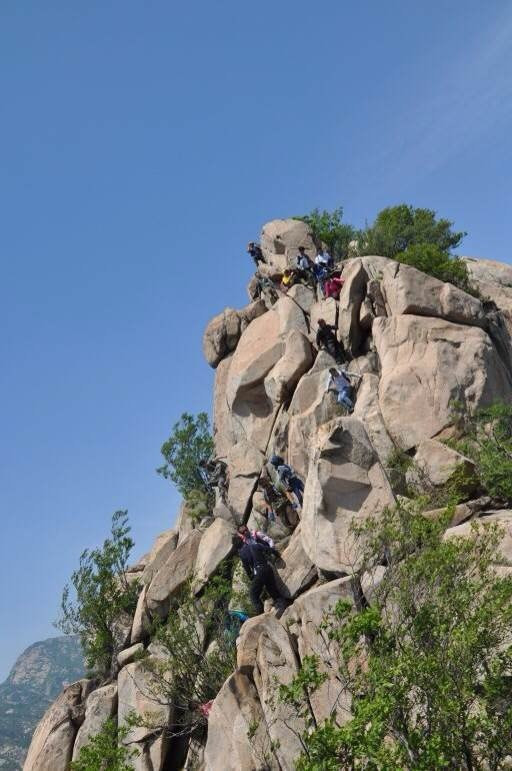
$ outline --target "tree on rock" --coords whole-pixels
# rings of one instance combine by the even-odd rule
[[[350,243],[357,238],[358,232],[352,225],[342,222],[343,214],[343,208],[339,207],[331,212],[315,208],[310,214],[296,217],[310,226],[315,240],[319,244],[325,244],[330,255],[336,260],[344,259],[349,255],[350,247]]]
[[[106,539],[101,548],[83,551],[78,570],[74,571],[71,578],[76,597],[74,601],[70,597],[70,587],[66,585],[63,592],[61,607],[62,615],[55,625],[66,634],[79,634],[86,662],[90,670],[101,675],[107,675],[123,642],[118,642],[119,630],[123,625],[131,625],[131,616],[135,609],[140,588],[137,582],[129,581],[127,573],[128,561],[134,543],[129,534],[130,530],[126,511],[116,511],[112,517],[111,537]]]
[[[382,255],[393,259],[400,253],[404,252],[411,246],[421,244],[427,244],[435,246],[443,252],[448,253],[452,249],[458,246],[466,233],[452,231],[452,222],[446,219],[436,219],[436,211],[424,208],[417,208],[405,204],[384,208],[377,216],[375,222],[362,233],[361,237],[360,250],[362,254]]]
[[[214,447],[213,439],[211,435],[208,416],[205,412],[200,412],[196,417],[188,413],[183,413],[179,421],[173,425],[171,434],[161,447],[161,451],[166,463],[156,471],[165,478],[172,481],[185,499],[194,491],[203,489],[204,485],[198,470],[200,460],[206,459],[212,454]]]
[[[317,769],[499,769],[512,752],[512,706],[510,702],[510,676],[512,661],[512,576],[496,570],[494,562],[502,534],[496,525],[474,525],[467,537],[444,534],[451,512],[433,522],[422,515],[421,501],[386,510],[381,518],[370,518],[360,529],[362,565],[353,582],[354,601],[340,600],[321,627],[325,636],[338,644],[340,652],[339,688],[352,696],[351,717],[341,725],[332,718],[317,725],[311,716],[302,739],[305,750],[296,767],[303,771]],[[326,677],[314,660],[308,659],[294,681],[280,688],[280,697],[307,718],[309,698]],[[367,599],[361,588],[373,574],[374,581]]]

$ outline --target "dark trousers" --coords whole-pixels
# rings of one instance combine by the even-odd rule
[[[276,585],[274,574],[270,565],[261,565],[256,568],[256,572],[252,580],[250,591],[250,597],[257,614],[261,614],[264,610],[262,601],[260,596],[264,588],[266,589],[272,599],[276,602],[280,600],[281,596]]]
[[[289,481],[289,485],[290,489],[296,496],[299,502],[301,507],[303,503],[303,497],[304,485],[302,481],[297,477],[291,477]]]

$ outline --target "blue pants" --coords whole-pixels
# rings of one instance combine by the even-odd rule
[[[303,500],[304,483],[299,478],[294,476],[289,479],[289,486],[290,490],[294,493],[299,501],[299,503],[302,507]]]
[[[337,398],[337,402],[348,408],[349,410],[353,410],[354,404],[349,395],[350,391],[348,387],[343,387],[338,393]]]

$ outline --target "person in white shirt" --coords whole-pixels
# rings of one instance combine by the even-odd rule
[[[357,375],[354,373],[349,373],[344,369],[329,368],[329,377],[327,386],[327,390],[334,390],[337,394],[337,402],[345,407],[351,412],[353,411],[354,403],[352,396],[352,385],[351,380],[352,378],[361,379],[361,376]]]
[[[324,266],[326,268],[331,268],[333,264],[332,258],[327,252],[321,252],[316,255],[315,262],[318,265]]]

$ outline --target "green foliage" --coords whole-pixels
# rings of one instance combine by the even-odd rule
[[[165,729],[168,734],[199,738],[205,731],[207,720],[200,710],[200,706],[215,698],[223,683],[236,667],[236,655],[235,640],[238,632],[226,625],[228,605],[232,594],[230,566],[224,562],[216,575],[211,578],[200,596],[195,596],[193,589],[193,578],[182,590],[173,603],[166,622],[156,628],[153,639],[165,649],[165,657],[146,660],[146,667],[151,672],[153,684],[151,695],[155,702],[169,704],[173,710],[173,725]]]
[[[410,496],[411,492],[406,478],[406,474],[413,464],[413,459],[404,451],[397,447],[389,455],[386,462],[386,466],[390,483],[394,493],[398,495]]]
[[[78,759],[70,763],[70,771],[133,771],[133,767],[129,761],[139,755],[138,751],[121,743],[127,734],[127,728],[118,728],[114,719],[109,719],[104,724],[101,731],[90,739],[88,743],[81,748]]]
[[[325,619],[323,629],[340,651],[339,673],[340,689],[352,695],[352,718],[340,726],[333,717],[314,728],[310,722],[301,738],[305,749],[296,767],[305,771],[346,768],[371,770],[392,769],[499,769],[512,750],[512,707],[509,696],[512,650],[510,645],[512,626],[512,577],[497,575],[492,562],[502,535],[495,525],[474,524],[467,538],[443,538],[449,514],[434,522],[424,518],[419,504],[385,510],[380,518],[371,517],[354,531],[361,547],[361,573],[367,581],[374,577],[371,604],[357,602],[341,601]],[[308,710],[307,696],[322,682],[317,662],[308,660],[293,682],[281,690],[281,696],[299,712]],[[379,583],[376,572],[384,561],[387,569]]]
[[[343,212],[343,208],[340,207],[331,212],[325,210],[321,211],[317,208],[313,210],[310,214],[295,218],[307,223],[311,228],[316,242],[325,244],[330,255],[336,260],[341,260],[348,256],[350,242],[356,239],[358,235],[358,231],[352,226],[342,222]]]
[[[460,406],[456,407],[456,418],[459,429],[464,437],[455,444],[457,449],[469,457],[475,462],[477,471],[482,489],[490,496],[502,501],[507,505],[512,504],[512,405],[498,402],[484,409],[477,410],[474,415],[470,415]]]
[[[128,581],[127,575],[128,559],[134,544],[129,534],[130,530],[126,511],[117,511],[112,515],[111,537],[106,539],[101,548],[83,551],[78,570],[74,571],[71,578],[76,597],[74,601],[70,599],[70,589],[68,584],[64,588],[61,605],[61,617],[55,625],[66,634],[79,634],[87,666],[92,670],[101,675],[107,674],[111,666],[113,657],[116,653],[115,625],[126,614],[132,614],[136,606],[139,590],[138,583]]]
[[[174,425],[170,436],[161,447],[161,451],[166,463],[156,471],[166,479],[170,479],[176,486],[185,499],[194,491],[204,489],[204,484],[198,472],[198,465],[201,460],[206,459],[212,454],[214,448],[213,439],[211,435],[208,416],[204,411],[195,416],[188,413],[183,413],[179,421]]]
[[[362,233],[360,243],[360,250],[362,254],[372,254],[395,258],[399,254],[404,252],[414,245],[431,245],[437,247],[442,253],[447,253],[458,245],[466,233],[452,231],[452,222],[445,219],[437,220],[435,211],[402,204],[383,209],[377,216],[375,222]]]
[[[394,257],[397,261],[414,267],[429,275],[442,281],[451,283],[465,291],[471,290],[467,268],[464,262],[442,250],[438,246],[431,244],[413,244],[404,251],[399,253]]]
[[[212,494],[203,488],[204,489],[194,489],[188,492],[185,503],[185,512],[194,527],[199,524],[199,522],[211,512],[214,501]]]

